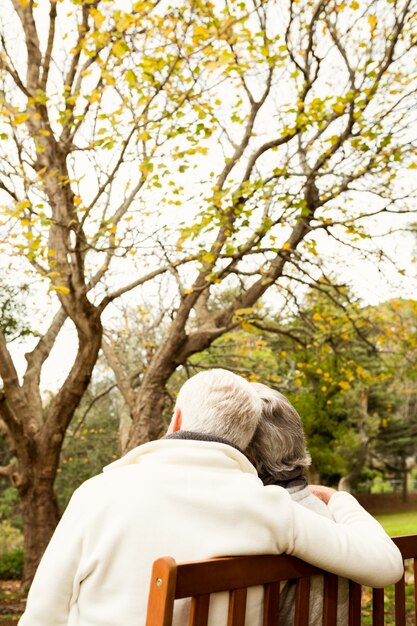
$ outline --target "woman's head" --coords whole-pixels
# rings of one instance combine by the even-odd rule
[[[252,383],[262,402],[263,407],[261,419],[257,427],[253,438],[246,451],[256,468],[259,474],[268,474],[276,478],[284,472],[292,471],[296,468],[310,466],[311,458],[306,447],[303,425],[300,416],[288,400],[280,393],[260,383]]]

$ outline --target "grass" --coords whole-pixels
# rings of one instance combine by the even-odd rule
[[[393,536],[417,533],[417,511],[402,511],[404,512],[376,514],[373,516],[381,523],[388,535]],[[409,563],[406,572],[406,601],[407,613],[406,624],[414,624],[413,611],[413,575]],[[395,624],[394,609],[394,588],[392,586],[386,589],[384,596],[384,601],[385,611],[384,622],[385,626],[392,626]],[[372,622],[371,594],[365,588],[363,592],[362,619],[363,626],[370,626]]]
[[[400,535],[413,534],[417,534],[417,511],[407,511],[409,512],[404,512],[384,514],[379,514],[375,515],[376,518],[384,528],[388,535],[393,536]]]

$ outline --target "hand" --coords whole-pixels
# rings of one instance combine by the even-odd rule
[[[309,485],[309,487],[313,494],[320,499],[327,505],[332,495],[337,492],[335,489],[328,487],[320,485]]]

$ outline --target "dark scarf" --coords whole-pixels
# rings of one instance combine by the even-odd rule
[[[275,485],[283,487],[287,489],[294,487],[306,487],[308,483],[303,473],[303,468],[299,466],[286,472],[281,472],[276,476],[271,475],[265,471],[260,473],[259,475],[264,485]]]

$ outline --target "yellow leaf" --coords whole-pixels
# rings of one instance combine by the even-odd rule
[[[375,15],[369,15],[368,18],[368,23],[370,27],[371,33],[373,33],[374,32],[377,25],[377,16]]]
[[[99,31],[105,19],[105,17],[103,13],[102,13],[98,10],[94,8],[90,9],[90,11],[91,16],[92,15],[94,22],[95,28]]]
[[[336,103],[332,105],[332,110],[338,114],[342,114],[344,112],[345,108],[344,104],[340,103]]]
[[[98,90],[94,89],[91,93],[89,100],[91,103],[95,103],[95,102],[99,101],[100,97],[100,93]]]
[[[205,64],[205,67],[210,71],[212,71],[222,66],[222,63],[219,61],[210,61]]]
[[[206,263],[210,263],[214,261],[216,257],[215,256],[214,254],[210,252],[206,252],[201,258],[202,262]]]
[[[130,26],[132,22],[131,18],[128,14],[124,14],[118,21],[116,24],[116,29],[120,32],[127,30]]]
[[[350,383],[347,381],[343,381],[339,382],[339,387],[340,385],[341,389],[346,390],[350,389],[351,387]]]
[[[204,26],[198,25],[194,27],[194,36],[198,38],[202,38],[203,37],[207,34],[207,30]]]
[[[128,84],[133,85],[137,84],[138,80],[136,75],[134,71],[130,69],[130,70],[127,71],[125,75],[125,79]]]
[[[20,113],[14,117],[14,123],[17,125],[23,124],[29,117],[30,116],[26,113]]]
[[[16,203],[16,206],[18,210],[20,210],[31,207],[31,203],[29,200],[25,199]]]
[[[257,330],[255,326],[246,321],[242,321],[241,323],[241,327],[242,329],[247,331],[248,332],[256,332]]]
[[[121,40],[118,40],[112,47],[112,52],[116,57],[120,58],[124,56],[130,50],[128,45],[127,45],[125,41]]]
[[[56,291],[63,294],[68,294],[70,293],[70,289],[64,286],[58,285],[53,285],[54,286],[52,288]]]
[[[253,311],[253,307],[249,307],[251,308],[243,308],[235,310],[235,315],[239,316],[251,314]]]

